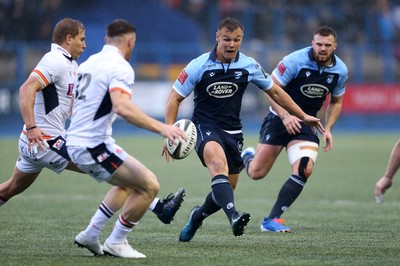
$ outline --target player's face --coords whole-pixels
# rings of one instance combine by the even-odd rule
[[[73,38],[71,40],[71,49],[70,54],[71,54],[73,59],[76,60],[83,52],[86,47],[85,31],[84,30],[80,30],[79,34]]]
[[[334,51],[336,50],[337,44],[335,40],[333,35],[326,36],[316,35],[315,35],[312,41],[312,45],[314,58],[318,65],[327,66],[331,64]]]
[[[217,59],[223,63],[228,63],[232,61],[236,56],[241,46],[242,41],[243,37],[243,31],[239,28],[231,32],[226,29],[227,28],[223,28],[216,33],[217,49]]]

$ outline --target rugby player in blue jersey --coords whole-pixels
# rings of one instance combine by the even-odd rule
[[[323,132],[323,127],[318,118],[308,115],[299,108],[288,95],[279,87],[274,85],[271,78],[254,59],[239,52],[244,35],[244,28],[238,20],[227,17],[220,22],[216,34],[216,45],[212,51],[202,54],[187,65],[174,83],[167,102],[165,120],[168,125],[175,122],[178,114],[180,103],[193,92],[194,96],[194,109],[192,120],[196,124],[198,137],[196,145],[196,151],[203,165],[208,168],[211,178],[211,191],[206,197],[202,206],[195,206],[192,211],[188,222],[181,231],[179,241],[187,242],[191,240],[204,219],[222,208],[228,218],[234,235],[239,236],[244,234],[244,228],[250,220],[250,214],[237,211],[234,202],[233,190],[236,186],[242,164],[241,153],[243,145],[243,138],[240,114],[242,99],[247,85],[251,82],[269,95],[276,101],[301,120]],[[169,158],[164,145],[164,153],[168,162]]]
[[[242,152],[242,158],[248,175],[255,180],[261,179],[267,175],[282,150],[286,148],[292,171],[290,176],[281,188],[276,202],[269,215],[264,218],[261,224],[261,231],[284,232],[291,232],[290,228],[283,225],[284,220],[280,218],[287,209],[297,199],[311,174],[316,160],[319,148],[319,139],[315,131],[296,117],[292,116],[288,110],[276,104],[276,102],[267,95],[270,106],[270,111],[265,118],[260,131],[259,142],[256,149],[249,147]],[[325,143],[323,151],[330,151],[334,145],[331,131],[340,114],[342,107],[342,98],[345,92],[345,85],[348,78],[347,66],[334,53],[337,47],[337,34],[331,27],[323,26],[314,31],[311,47],[304,48],[287,55],[272,72],[272,78],[275,84],[283,88],[291,97],[308,115],[316,116],[327,96],[330,95],[329,103],[326,108],[325,127],[322,138]]]

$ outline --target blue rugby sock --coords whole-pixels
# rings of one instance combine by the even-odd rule
[[[231,217],[236,213],[236,211],[234,203],[234,197],[233,190],[227,176],[222,175],[218,175],[214,177],[213,176],[211,186],[214,197],[216,202],[224,211],[229,220],[230,221],[231,221]]]
[[[272,209],[268,217],[269,219],[278,218],[282,215],[284,211],[286,211],[297,198],[300,194],[307,180],[308,179],[295,175],[291,175],[289,179],[285,183],[282,187],[278,195],[277,200]]]
[[[198,223],[202,221],[209,216],[218,211],[222,208],[220,207],[219,207],[213,199],[213,196],[211,191],[207,196],[204,203],[203,204],[195,214],[194,213],[193,220],[197,223]]]

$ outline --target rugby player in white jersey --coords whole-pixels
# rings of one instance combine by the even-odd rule
[[[159,184],[156,176],[148,168],[117,145],[112,137],[112,125],[118,114],[129,123],[156,133],[174,142],[180,137],[188,139],[183,131],[172,125],[167,125],[146,115],[131,101],[132,89],[134,81],[134,72],[129,62],[136,40],[136,30],[130,23],[124,20],[116,20],[107,26],[106,44],[100,52],[89,57],[87,61],[81,64],[77,72],[77,79],[74,90],[75,97],[70,127],[67,131],[67,149],[72,161],[82,170],[99,182],[105,181],[126,190],[126,195],[107,195],[103,202],[104,207],[96,212],[104,216],[95,214],[86,230],[81,232],[74,240],[83,241],[94,250],[102,248],[105,254],[126,258],[145,258],[145,255],[135,250],[127,241],[127,235],[136,226],[159,191]],[[99,235],[106,222],[106,216],[118,210],[123,204],[123,208],[113,230],[104,243],[103,248],[99,242]]]
[[[86,46],[84,25],[79,21],[70,18],[66,18],[59,21],[53,30],[53,41],[50,52],[46,53],[21,87],[19,93],[19,102],[24,125],[19,141],[19,156],[11,178],[0,185],[0,206],[4,204],[12,197],[24,191],[33,183],[43,168],[48,168],[59,174],[65,169],[80,171],[77,167],[69,162],[64,140],[65,130],[65,122],[71,111],[71,103],[75,74],[78,66],[75,60],[81,55]]]
[[[65,120],[70,116],[74,82],[78,65],[75,60],[80,56],[86,47],[84,26],[80,21],[69,18],[59,20],[53,31],[53,42],[51,46],[51,51],[45,54],[28,78],[20,88],[20,106],[23,119],[25,124],[19,139],[19,157],[11,177],[0,185],[0,206],[4,205],[10,199],[26,190],[36,179],[43,168],[48,168],[59,174],[65,169],[79,172],[83,172],[71,162],[66,149],[65,140]],[[171,223],[185,196],[184,188],[179,188],[175,195],[170,194],[164,199],[155,198],[149,208],[165,224]],[[114,186],[109,191],[106,197],[116,197],[115,195],[123,197],[127,194],[126,189]],[[94,250],[84,242],[80,243],[76,238],[76,242],[79,246],[88,248],[91,252],[97,255],[103,254],[102,248]],[[113,214],[110,209],[107,214],[107,220]],[[102,203],[98,209],[108,208]]]

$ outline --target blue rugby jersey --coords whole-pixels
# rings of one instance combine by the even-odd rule
[[[271,78],[254,59],[238,52],[236,58],[229,63],[223,64],[216,59],[216,48],[213,50],[204,54],[191,61],[184,69],[174,83],[173,88],[178,94],[186,98],[194,91],[194,110],[192,120],[197,123],[201,123],[216,126],[225,130],[241,130],[242,126],[240,116],[241,107],[243,95],[249,82],[253,83],[259,88],[266,91],[271,88],[273,83]]]
[[[313,57],[312,47],[307,47],[296,51],[286,56],[282,60],[273,71],[272,75],[277,79],[279,83],[283,85],[285,90],[298,105],[309,115],[316,116],[318,111],[320,110],[324,101],[329,93],[337,98],[345,93],[345,87],[348,76],[348,71],[346,66],[340,58],[334,55],[332,65],[328,67],[318,66]]]

